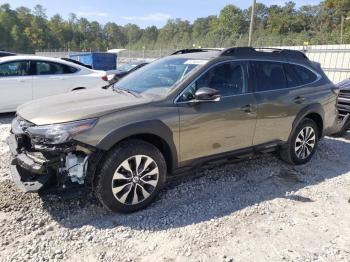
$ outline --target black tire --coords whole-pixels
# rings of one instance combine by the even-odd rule
[[[107,154],[97,171],[95,183],[95,194],[104,207],[114,212],[129,213],[142,209],[151,204],[165,183],[167,171],[166,163],[162,154],[157,147],[147,142],[136,139],[130,139],[122,142],[115,147],[109,152]],[[155,162],[150,165],[154,165],[149,169],[156,167],[158,171],[158,180],[155,187],[143,183],[142,187],[131,179],[131,183],[129,180],[120,180],[128,184],[133,183],[129,186],[122,185],[123,189],[115,195],[112,190],[112,185],[116,188],[118,187],[111,183],[119,182],[119,180],[114,178],[115,172],[120,170],[125,171],[124,175],[128,177],[131,173],[122,168],[122,163],[131,158],[128,163],[133,160],[133,156],[141,156],[148,157]],[[122,193],[123,195],[128,194],[125,201],[130,200],[130,192],[135,191],[138,196],[132,195],[131,198],[140,201],[140,193],[143,198],[143,189],[149,186],[148,191],[152,191],[149,196],[140,202],[135,204],[129,203],[124,203],[117,199],[118,194]],[[147,171],[144,162],[143,171]],[[143,180],[137,181],[141,184]],[[140,170],[140,165],[137,169]],[[134,162],[136,167],[138,165]],[[145,162],[144,158],[142,161]]]
[[[286,145],[281,149],[280,154],[281,159],[290,164],[297,165],[301,165],[307,163],[312,158],[314,154],[317,149],[319,138],[319,132],[318,127],[315,122],[311,119],[308,118],[304,118],[295,129],[287,145]],[[306,128],[309,127],[313,130],[315,135],[314,144],[314,145],[311,151],[309,146],[308,149],[311,152],[307,157],[303,158],[298,156],[296,151],[296,147],[297,149],[299,148],[296,144],[297,139],[300,134],[300,132]]]

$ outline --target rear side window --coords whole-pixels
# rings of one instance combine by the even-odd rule
[[[295,66],[291,64],[284,64],[284,67],[287,81],[288,87],[293,88],[291,87],[296,87],[302,85],[303,85],[302,81],[299,75],[298,76],[298,71],[297,71]]]
[[[24,76],[29,75],[29,62],[27,61],[13,61],[15,62],[11,62],[0,64],[0,77],[13,76]]]
[[[64,69],[64,73],[68,74],[77,72],[78,70],[77,68],[65,65],[63,65]]]
[[[274,90],[283,89],[288,87],[285,74],[284,71],[283,64],[278,62],[260,61],[255,61],[257,62],[253,62],[253,64],[255,72],[257,87],[257,91],[267,91]]]
[[[36,71],[37,75],[47,75],[66,74],[70,74],[76,72],[77,70],[76,68],[62,64],[51,62],[38,61],[37,63],[36,61]]]
[[[302,66],[296,65],[291,64],[290,66],[294,68],[294,70],[298,76],[300,80],[301,85],[304,85],[309,84],[317,80],[317,75],[310,70]]]

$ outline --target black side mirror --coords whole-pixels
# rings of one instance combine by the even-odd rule
[[[201,87],[203,88],[199,88],[195,93],[195,98],[194,102],[200,102],[213,101],[215,102],[220,101],[220,96],[221,98],[219,91],[215,89],[206,87]]]

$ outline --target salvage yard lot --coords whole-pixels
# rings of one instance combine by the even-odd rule
[[[13,115],[7,114],[0,116],[0,261],[41,261],[66,259],[77,261],[278,261],[350,261],[350,134],[343,138],[325,138],[320,142],[318,151],[309,164],[295,167],[287,165],[274,156],[268,155],[257,156],[250,160],[220,166],[215,168],[199,170],[195,176],[170,183],[155,203],[145,210],[129,215],[113,214],[106,212],[90,194],[83,193],[62,197],[55,195],[40,197],[34,194],[22,194],[16,189],[9,176],[9,153],[5,142]]]

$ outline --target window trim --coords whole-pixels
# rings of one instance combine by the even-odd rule
[[[5,61],[2,63],[0,63],[0,65],[8,64],[10,63],[23,62],[27,62],[28,66],[28,75],[21,75],[5,76],[1,76],[0,74],[0,79],[4,78],[13,77],[32,77],[33,75],[31,73],[31,67],[30,62],[29,60],[21,59],[19,60]]]
[[[223,98],[237,96],[252,94],[257,93],[261,93],[275,91],[287,90],[299,88],[309,85],[311,85],[321,80],[323,78],[322,77],[319,73],[307,66],[296,62],[290,61],[277,60],[269,59],[250,59],[246,58],[248,59],[232,59],[218,62],[210,66],[206,69],[198,76],[192,81],[178,94],[174,100],[174,104],[179,104],[190,103],[191,101],[192,100],[186,101],[178,101],[184,92],[196,81],[206,73],[214,67],[223,63],[232,62],[247,62],[249,67],[248,73],[248,77],[250,77],[249,73],[251,72],[250,68],[253,66],[249,63],[256,61],[277,62],[277,63],[292,64],[296,65],[301,66],[309,70],[317,76],[316,80],[313,82],[293,87],[289,87],[281,89],[268,90],[264,91],[258,91],[256,90],[256,86],[255,71],[254,74],[254,83],[253,91],[242,94],[226,96],[220,97]],[[250,82],[248,78],[248,83]],[[248,89],[249,91],[249,86]]]

